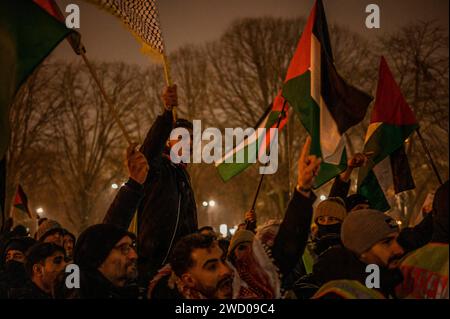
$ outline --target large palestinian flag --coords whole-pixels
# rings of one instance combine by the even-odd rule
[[[60,22],[46,12],[39,6],[32,1],[26,0],[0,1],[0,114],[0,159],[2,159],[9,143],[9,108],[17,91],[27,78],[42,61],[57,45],[62,40],[72,31],[68,29]]]
[[[277,138],[277,134],[270,134],[270,128],[276,128],[280,130],[287,124],[287,113],[288,107],[284,98],[282,97],[280,92],[275,99],[271,108],[268,109],[257,124],[254,133],[247,137],[233,149],[228,151],[216,165],[219,174],[223,181],[227,181],[237,175],[256,162],[264,153],[268,153],[274,143],[278,142]]]
[[[283,96],[296,111],[300,117],[301,122],[312,138],[311,153],[322,158],[322,162],[319,173],[315,180],[315,189],[340,173],[346,168],[346,157],[344,133],[351,127],[359,123],[365,116],[368,107],[372,99],[369,95],[347,84],[344,79],[340,76],[335,68],[326,19],[322,1],[317,0],[313,8],[294,55],[289,67],[282,91]]]
[[[387,199],[398,193],[415,188],[406,154],[404,148],[404,142],[418,126],[417,121],[414,114],[405,100],[383,56],[380,65],[376,100],[365,141],[364,152],[373,152],[368,164],[359,169],[358,184],[358,192],[368,199],[371,207],[386,212],[390,207]]]

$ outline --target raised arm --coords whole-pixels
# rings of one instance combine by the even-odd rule
[[[178,105],[177,98],[177,89],[176,85],[166,88],[162,96],[165,110],[163,114],[157,117],[157,118],[148,132],[144,142],[140,150],[152,165],[157,165],[160,160],[168,139],[173,128],[173,119],[172,108]]]
[[[306,246],[310,228],[313,210],[312,206],[316,198],[315,194],[311,191],[314,179],[318,172],[322,160],[313,155],[309,155],[309,151],[311,143],[310,137],[308,137],[299,158],[298,165],[298,174],[297,185],[295,189],[294,194],[289,204],[284,218],[274,242],[272,254],[278,267],[283,275],[287,275],[296,265]]]
[[[128,147],[127,152],[126,161],[129,174],[129,178],[125,185],[121,187],[112,203],[111,204],[104,218],[103,223],[114,224],[122,228],[128,229],[139,204],[144,195],[143,184],[145,181],[149,170],[149,166],[145,157],[143,154],[135,149],[138,144],[133,144]]]
[[[352,158],[348,160],[346,170],[338,176],[335,179],[329,194],[329,197],[339,197],[345,199],[349,192],[351,184],[351,180],[350,178],[352,173],[354,169],[364,166],[367,162],[368,159],[366,155],[361,153],[356,153]]]

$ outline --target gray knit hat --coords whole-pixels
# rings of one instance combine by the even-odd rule
[[[330,217],[334,217],[340,220],[340,221],[344,221],[347,215],[347,212],[344,201],[339,197],[329,197],[318,204],[314,212],[313,219],[314,222],[317,223],[318,218],[326,216]]]
[[[343,244],[346,248],[359,256],[366,251],[370,249],[373,245],[387,237],[389,235],[393,233],[399,232],[399,227],[395,220],[389,216],[377,210],[365,209],[367,210],[360,210],[353,212],[347,216],[343,223],[341,230],[341,239]]]
[[[59,230],[63,233],[63,229],[61,225],[57,222],[53,220],[49,219],[47,219],[41,224],[39,226],[36,233],[36,238],[38,241],[42,241],[45,239],[46,235],[55,230]]]

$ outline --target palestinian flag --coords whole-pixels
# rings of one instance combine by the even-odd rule
[[[7,148],[9,143],[10,132],[9,125],[9,108],[17,91],[31,73],[56,46],[63,39],[71,32],[65,25],[55,19],[32,1],[24,0],[15,0],[13,1],[0,1],[0,114],[0,159],[4,157]]]
[[[351,127],[363,120],[372,97],[361,91],[347,84],[344,79],[340,76],[335,68],[326,19],[322,1],[317,0],[310,15],[300,40],[296,51],[289,66],[285,82],[282,91],[283,96],[297,112],[303,125],[312,138],[311,153],[322,158],[322,162],[319,173],[315,180],[315,189],[342,172],[346,167],[346,157],[344,133]]]
[[[65,23],[65,18],[60,9],[54,0],[32,0],[37,4],[60,22]],[[81,35],[77,31],[73,30],[70,35],[66,38],[69,43],[76,54],[80,55],[82,50],[85,54],[85,48],[81,44]]]
[[[372,208],[382,211],[387,211],[390,207],[387,199],[398,193],[415,188],[408,161],[404,148],[404,142],[418,126],[417,121],[414,114],[405,100],[383,56],[380,65],[376,100],[365,141],[364,152],[373,152],[368,164],[359,169],[358,184],[358,192],[367,198]]]
[[[26,213],[32,220],[32,216],[28,206],[28,199],[21,185],[19,184],[17,188],[16,193],[14,199],[14,207]]]
[[[270,134],[270,128],[278,128],[278,131],[282,129],[287,123],[287,113],[288,107],[284,98],[282,97],[280,92],[275,99],[272,106],[266,111],[256,126],[254,133],[249,136],[245,137],[243,141],[233,149],[227,152],[220,161],[216,162],[216,166],[219,174],[223,181],[225,182],[237,175],[256,162],[259,158],[270,150],[272,143],[277,142],[275,134]]]

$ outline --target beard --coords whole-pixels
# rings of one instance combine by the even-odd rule
[[[387,267],[390,269],[398,268],[400,261],[401,261],[403,256],[401,255],[395,255],[391,257],[390,257],[387,264]]]
[[[231,299],[232,297],[232,275],[224,275],[217,283],[214,287],[209,286],[205,286],[201,284],[198,285],[197,290],[209,299]]]
[[[128,262],[126,266],[126,277],[127,281],[131,281],[136,279],[138,276],[137,262]]]

